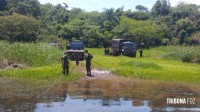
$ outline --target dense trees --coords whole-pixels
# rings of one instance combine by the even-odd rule
[[[38,38],[37,37],[39,30],[39,21],[36,20],[32,18],[29,18],[29,17],[14,13],[13,15],[2,17],[0,15],[0,39],[2,39],[12,41],[25,41],[27,42],[34,41]]]
[[[127,17],[124,16],[120,18],[120,23],[113,31],[115,37],[118,38],[124,38],[132,40],[138,44],[139,45],[141,43],[145,43],[146,46],[156,46],[161,44],[161,38],[163,37],[163,33],[161,32],[160,31],[159,27],[158,27],[152,23],[154,22],[150,20],[144,21],[133,20]]]
[[[148,8],[144,6],[140,5],[137,5],[136,8],[138,11],[147,12],[148,12]]]
[[[169,14],[171,10],[171,8],[170,3],[166,0],[157,0],[155,4],[152,8],[152,11],[151,12],[153,16],[164,16]]]
[[[54,6],[51,4],[44,4],[46,5],[42,5],[41,8],[41,16],[40,16],[42,20],[45,25],[49,25],[52,26],[50,25],[62,24],[66,23],[68,20],[68,10],[60,4],[59,4],[55,6]]]
[[[63,41],[63,39],[69,42],[78,39],[83,41],[87,47],[103,47],[109,46],[113,38],[123,38],[130,39],[135,42],[140,46],[141,43],[145,43],[146,47],[150,47],[169,44],[180,44],[195,45],[200,44],[199,38],[198,38],[200,30],[200,9],[199,11],[200,6],[193,4],[188,4],[181,2],[175,7],[171,7],[171,6],[168,0],[157,0],[150,11],[145,6],[139,5],[135,6],[136,11],[128,10],[124,11],[124,8],[122,7],[115,9],[111,8],[109,9],[105,9],[101,12],[86,12],[79,8],[73,8],[69,11],[67,3],[55,5],[50,4],[46,4],[42,5],[36,0],[0,0],[0,30],[0,40],[19,41],[43,41],[47,42],[56,41]]]
[[[39,4],[38,0],[7,0],[7,7],[10,12],[10,13],[14,12],[24,15],[28,16],[39,17],[40,15],[40,2]]]

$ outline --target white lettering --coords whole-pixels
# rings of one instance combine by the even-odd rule
[[[195,98],[166,98],[167,104],[195,104]]]
[[[187,104],[195,104],[195,98],[187,98]]]

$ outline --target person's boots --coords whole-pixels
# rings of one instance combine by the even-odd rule
[[[91,75],[91,71],[90,73],[89,71],[87,76],[92,77],[94,76]]]

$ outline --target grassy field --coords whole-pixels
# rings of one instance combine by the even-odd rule
[[[144,57],[140,58],[138,52],[136,58],[134,58],[123,56],[114,57],[112,56],[104,56],[104,52],[102,48],[88,48],[89,51],[94,57],[92,61],[92,67],[100,69],[109,70],[115,74],[121,76],[138,79],[143,79],[174,82],[193,83],[200,83],[200,64],[198,64],[198,57],[200,53],[199,47],[190,47],[172,46],[163,47],[153,48],[148,50],[144,50]],[[35,44],[31,43],[27,44],[28,43],[16,43],[12,44],[5,42],[0,42],[0,51],[1,49],[0,61],[4,59],[13,60],[29,66],[24,69],[20,69],[0,70],[0,77],[12,77],[29,78],[48,79],[52,79],[57,78],[61,76],[64,78],[59,60],[60,56],[63,54],[63,50],[60,50],[57,48],[44,43],[39,43]],[[80,66],[76,67],[74,62],[70,62],[70,75],[65,79],[70,80],[76,80],[83,75],[84,62],[81,62]],[[183,61],[184,56],[184,52],[188,52],[186,54],[190,56],[189,63]],[[195,61],[197,63],[190,63]]]
[[[136,78],[143,79],[152,79],[164,81],[180,82],[193,83],[199,83],[200,81],[200,64],[194,63],[190,63],[182,62],[182,56],[181,52],[183,52],[185,48],[186,50],[190,50],[191,53],[194,52],[197,54],[200,52],[198,47],[189,47],[173,46],[169,46],[167,47],[163,47],[155,48],[148,50],[144,50],[144,57],[140,58],[138,52],[136,58],[132,58],[123,56],[116,57],[108,56],[104,56],[103,53],[103,49],[89,49],[89,50],[94,56],[93,62],[93,66],[101,69],[105,69],[110,70],[114,73],[121,76]]]

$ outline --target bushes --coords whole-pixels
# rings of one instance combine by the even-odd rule
[[[191,62],[192,58],[192,54],[188,51],[182,51],[181,56],[182,61],[185,62]]]
[[[8,60],[12,60],[12,61],[24,64],[30,66],[38,67],[39,66],[44,66],[56,63],[57,62],[59,62],[59,59],[63,52],[56,47],[48,45],[47,43],[35,43],[37,44],[31,43],[18,43],[18,42],[10,44],[10,43],[4,41],[0,41],[0,52],[1,50],[0,60],[6,59]]]
[[[23,41],[27,42],[34,41],[36,40],[38,35],[40,26],[40,22],[37,20],[33,18],[18,14],[14,13],[13,15],[5,16],[0,16],[0,40],[18,41]]]
[[[169,53],[165,55],[164,54],[164,58],[179,60],[181,60],[182,62],[186,62],[190,63],[188,62],[196,63],[200,63],[200,51],[199,49],[200,47],[196,46],[197,47],[191,46],[193,47],[186,47],[176,46],[171,48],[171,53]]]
[[[199,48],[195,47],[188,47],[187,49],[183,50],[182,49],[179,53],[182,61],[184,62],[188,62],[189,64],[189,62],[196,63],[200,63],[200,59],[199,55],[200,53]]]

